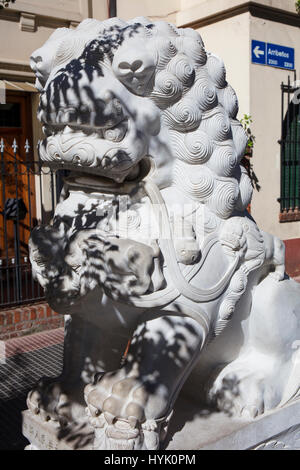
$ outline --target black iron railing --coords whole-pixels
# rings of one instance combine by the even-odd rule
[[[282,134],[280,142],[281,148],[281,192],[279,200],[280,204],[280,221],[284,222],[296,220],[300,220],[300,83],[295,79],[292,83],[289,76],[287,84],[282,83],[281,87],[282,99]]]
[[[53,215],[57,199],[57,176],[48,168],[43,168],[41,161],[34,161],[32,149],[27,139],[23,148],[17,146],[16,138],[10,145],[5,139],[0,139],[0,168],[1,172],[0,181],[1,185],[0,204],[0,308],[31,302],[44,298],[43,290],[33,278],[29,259],[28,244],[31,230],[39,223],[48,223]]]

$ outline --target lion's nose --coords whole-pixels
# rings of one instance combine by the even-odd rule
[[[116,53],[113,60],[113,69],[119,80],[136,93],[142,95],[153,74],[155,67],[155,58],[153,54],[143,48],[136,42],[132,42],[129,47],[127,46],[121,47]]]
[[[47,62],[39,55],[35,56],[31,56],[30,61],[30,66],[38,78],[43,80],[46,81],[46,79],[49,73],[49,68]]]
[[[39,69],[41,68],[42,62],[42,57],[39,55],[32,55],[30,58],[30,65],[31,69],[35,72]]]
[[[131,63],[129,63],[126,61],[119,63],[119,69],[124,72],[130,73],[130,72],[134,73],[139,71],[139,70],[143,68],[143,64],[142,60],[136,60]]]
[[[30,66],[36,76],[36,85],[39,90],[41,90],[45,84],[47,79],[48,74],[47,65],[40,55],[36,54],[33,54],[30,58]]]

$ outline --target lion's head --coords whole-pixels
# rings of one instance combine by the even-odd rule
[[[153,176],[160,187],[175,185],[189,198],[203,203],[220,218],[227,219],[235,210],[243,211],[251,201],[252,189],[250,180],[239,164],[248,140],[243,129],[237,118],[238,101],[234,91],[227,82],[224,64],[217,56],[206,52],[200,35],[192,29],[181,29],[164,22],[153,22],[143,17],[127,22],[115,18],[105,21],[85,20],[74,30],[57,30],[40,50],[32,55],[32,66],[37,75],[37,82],[41,95],[38,117],[43,122],[46,138],[40,145],[41,159],[54,166],[80,170],[110,178],[118,182],[135,178],[139,172],[139,163],[147,154],[152,157],[158,170]]]

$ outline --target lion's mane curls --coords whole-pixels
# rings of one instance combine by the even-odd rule
[[[83,68],[87,66],[96,66],[101,72],[101,67],[110,68],[120,81],[134,94],[147,97],[161,110],[161,124],[167,128],[173,155],[176,160],[174,165],[173,184],[178,186],[189,197],[207,205],[215,214],[224,219],[230,217],[234,210],[243,211],[251,201],[252,193],[251,182],[239,164],[247,143],[247,137],[241,123],[237,120],[238,102],[236,94],[226,80],[226,71],[223,61],[214,54],[206,52],[201,36],[195,30],[188,28],[182,29],[161,21],[153,22],[143,16],[127,22],[114,18],[101,22],[94,20],[85,20],[76,29],[78,36],[89,31],[91,39],[85,45],[79,60]]]

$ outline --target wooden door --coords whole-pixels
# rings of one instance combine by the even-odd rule
[[[25,255],[29,252],[27,246],[31,228],[35,217],[35,188],[32,145],[31,102],[31,98],[30,93],[20,92],[12,92],[8,91],[6,97],[6,104],[0,104],[0,140],[2,137],[4,144],[4,151],[1,156],[0,168],[1,174],[0,215],[0,258],[16,258],[16,248],[21,256]],[[27,211],[19,210],[16,224],[12,219],[4,217],[5,204],[14,200],[21,198]],[[31,149],[26,152],[25,147],[26,139],[30,143]],[[15,141],[17,147],[13,146]]]

